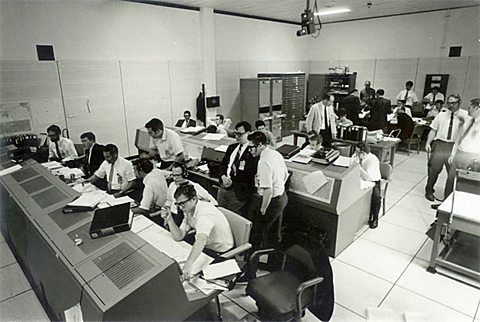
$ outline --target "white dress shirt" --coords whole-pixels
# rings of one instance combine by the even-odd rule
[[[114,164],[109,164],[106,160],[100,165],[99,169],[95,172],[95,176],[99,178],[106,178],[107,182],[110,183],[110,171],[111,167],[114,167],[111,185],[111,190],[120,190],[126,187],[130,181],[132,181],[136,179],[133,166],[131,162],[121,157],[118,157]]]
[[[470,117],[465,123],[461,132],[460,137],[464,136],[464,137],[461,143],[457,141],[454,147],[454,152],[451,154],[455,154],[457,150],[462,152],[476,154],[480,157],[480,118],[477,118],[466,135],[464,133],[470,126],[474,119]]]
[[[153,207],[159,207],[163,206],[166,200],[167,196],[167,185],[164,174],[161,170],[154,168],[151,172],[146,175],[143,180],[144,185],[144,189],[141,202],[139,207],[145,210],[149,210]]]
[[[261,152],[258,164],[256,179],[257,190],[260,195],[263,195],[263,189],[268,188],[272,189],[272,198],[280,196],[285,192],[285,184],[288,177],[288,170],[281,154],[278,151],[267,148]]]
[[[405,105],[413,106],[413,103],[418,102],[418,98],[416,93],[412,90],[412,89],[408,91],[408,95],[406,99]],[[407,90],[405,89],[400,91],[396,98],[398,100],[405,100],[406,92]]]
[[[357,155],[355,154],[352,156],[351,163],[358,163],[360,166],[361,178],[366,181],[375,182],[381,180],[380,163],[378,158],[372,153],[368,153],[362,158],[361,162]]]
[[[434,104],[435,104],[436,101],[441,100],[444,102],[445,102],[445,98],[443,94],[439,92],[435,95],[434,95],[432,91],[431,93],[427,94],[424,98],[425,99]]]
[[[164,131],[162,137],[158,139],[151,138],[150,145],[150,149],[154,149],[158,150],[161,160],[167,162],[175,161],[177,155],[184,152],[184,150],[181,138],[177,133],[169,129],[164,128]]]
[[[232,151],[227,169],[227,176],[230,177],[231,175],[231,173],[232,167],[236,157],[239,150],[240,148],[240,158],[241,158],[248,146],[248,142],[246,143],[240,146],[240,144]]]
[[[77,157],[78,155],[73,142],[69,139],[68,138],[60,137],[58,144],[61,155],[60,157],[57,153],[56,144],[50,140],[49,141],[49,158],[57,158],[61,159]]]
[[[435,135],[434,140],[439,140],[452,143],[455,142],[463,128],[465,123],[469,117],[467,112],[465,110],[459,109],[454,115],[452,126],[451,138],[447,140],[448,136],[448,131],[452,112],[449,110],[439,113],[435,118],[430,125],[430,128],[436,131]]]

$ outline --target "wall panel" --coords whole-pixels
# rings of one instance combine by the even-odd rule
[[[395,104],[396,102],[395,96],[405,87],[405,82],[409,80],[415,81],[418,59],[414,58],[410,59],[381,59],[377,60],[374,78],[372,85],[375,89],[382,88],[385,90],[385,97],[390,98]],[[414,84],[414,89],[418,95],[418,91]]]
[[[467,74],[465,86],[462,96],[464,102],[463,107],[467,107],[468,102],[472,99],[476,98],[480,98],[480,56],[470,56],[469,59]]]
[[[449,74],[448,92],[447,95],[454,93],[462,95],[465,87],[465,81],[467,73],[468,61],[469,57],[457,57],[453,58],[442,58],[441,63],[441,74]]]
[[[216,64],[217,93],[220,97],[221,107],[216,111],[224,115],[224,116],[232,119],[232,124],[231,129],[240,118],[240,95],[239,97],[240,62],[236,61],[217,61]]]

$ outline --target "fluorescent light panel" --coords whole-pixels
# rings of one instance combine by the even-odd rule
[[[349,12],[352,10],[348,8],[338,8],[340,9],[324,10],[326,11],[315,12],[314,14],[318,16],[321,16],[335,14]]]

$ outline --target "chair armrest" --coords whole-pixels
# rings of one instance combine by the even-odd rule
[[[221,255],[220,257],[225,258],[233,258],[238,255],[246,251],[252,247],[253,246],[249,243],[245,243]]]
[[[276,250],[274,248],[270,248],[268,249],[264,249],[258,250],[253,253],[252,254],[249,260],[252,265],[255,261],[258,261],[259,257],[262,255],[270,253]]]
[[[302,310],[302,306],[301,297],[303,292],[307,289],[315,286],[322,282],[323,282],[324,278],[322,277],[318,277],[311,279],[301,283],[297,288],[297,312],[300,314]],[[315,293],[313,296],[313,301],[315,297]]]

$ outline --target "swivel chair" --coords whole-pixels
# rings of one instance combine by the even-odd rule
[[[389,163],[383,162],[381,164],[380,162],[381,183],[381,196],[383,212],[382,216],[385,216],[385,213],[386,209],[385,204],[387,189],[389,184],[392,171],[392,167]]]

